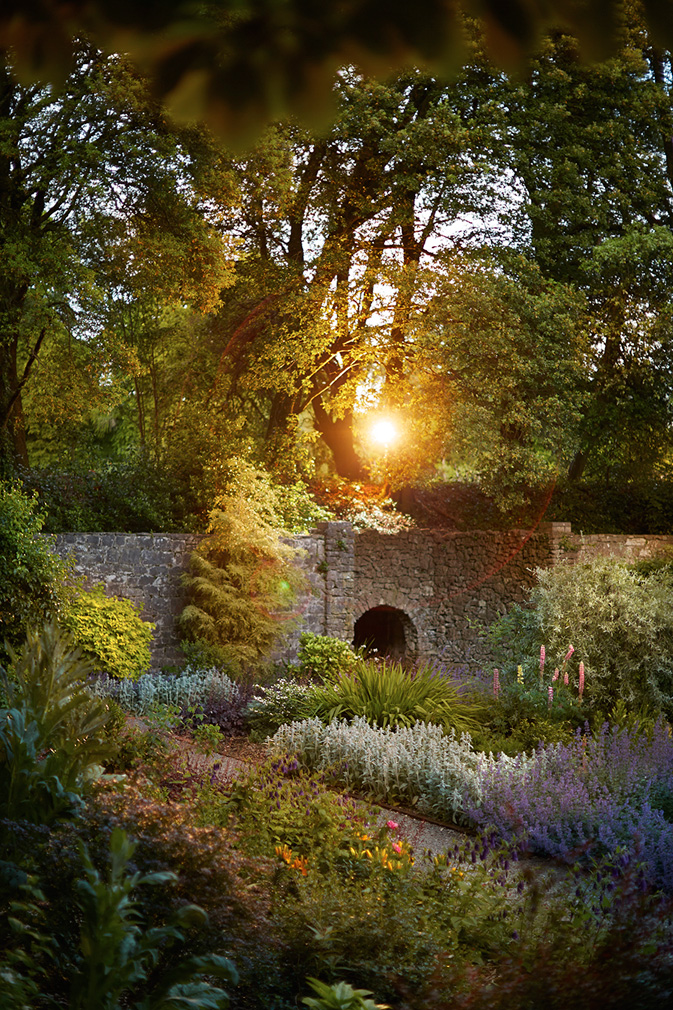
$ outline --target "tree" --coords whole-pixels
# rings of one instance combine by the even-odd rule
[[[5,656],[5,645],[16,647],[24,640],[28,627],[40,625],[48,620],[56,620],[66,605],[68,597],[66,586],[68,565],[50,551],[48,541],[41,533],[44,521],[35,499],[24,494],[18,485],[0,482],[0,656]]]
[[[338,474],[360,480],[365,472],[353,438],[353,408],[363,382],[382,382],[390,406],[402,406],[411,338],[423,312],[426,269],[445,230],[466,218],[459,241],[466,241],[470,215],[494,214],[500,196],[484,185],[485,172],[493,170],[493,158],[482,159],[486,135],[495,128],[486,117],[472,114],[472,102],[458,89],[446,88],[431,76],[414,71],[379,84],[348,70],[341,73],[338,88],[339,113],[328,133],[316,136],[290,122],[269,128],[250,156],[233,161],[240,180],[242,208],[236,227],[248,255],[217,319],[222,339],[216,382],[229,382],[229,396],[252,402],[266,428],[267,457],[276,465],[282,464],[302,418],[308,417],[331,451]]]
[[[431,320],[420,360],[423,366],[441,379],[443,397],[451,403],[451,449],[454,462],[504,509],[518,504],[527,488],[542,488],[553,484],[575,450],[583,405],[582,379],[586,366],[588,343],[585,337],[586,307],[583,297],[568,286],[546,279],[538,268],[522,257],[501,257],[501,263],[482,256],[465,259],[456,266],[449,258],[430,308]]]
[[[504,82],[502,96],[511,109],[510,165],[522,189],[523,234],[528,230],[528,251],[548,278],[572,284],[585,295],[590,311],[587,326],[593,348],[583,384],[583,420],[568,475],[575,481],[587,473],[604,479],[619,469],[626,480],[662,461],[670,446],[670,325],[671,229],[673,225],[673,116],[670,54],[656,47],[635,4],[625,3],[620,8],[619,44],[613,58],[591,67],[581,62],[577,40],[561,30],[549,35],[522,83]]]
[[[147,286],[160,269],[173,298],[189,297],[208,263],[217,291],[226,271],[227,256],[215,222],[203,211],[206,201],[221,194],[222,178],[209,173],[207,159],[201,159],[198,175],[185,141],[201,142],[200,131],[174,132],[159,107],[149,102],[144,83],[119,56],[106,58],[85,46],[78,53],[64,88],[56,95],[50,87],[19,85],[8,63],[0,67],[0,245],[4,262],[0,285],[0,427],[4,468],[27,460],[22,397],[45,347],[55,330],[79,341],[78,356],[88,358],[101,327],[75,329],[83,308],[94,301],[101,268],[96,253],[109,257],[120,243],[125,246],[124,274],[142,275]],[[217,180],[218,192],[213,194],[211,185]]]

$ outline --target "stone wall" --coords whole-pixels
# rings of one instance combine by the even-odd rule
[[[128,599],[143,607],[142,618],[156,623],[152,651],[153,664],[156,668],[179,661],[178,638],[175,621],[185,603],[180,581],[181,574],[187,570],[190,556],[200,538],[190,534],[162,534],[78,533],[56,535],[56,551],[60,556],[74,558],[74,573],[84,578],[89,585],[102,584],[108,594]]]
[[[549,565],[552,560],[549,534],[530,535],[517,531],[508,533],[424,531],[410,530],[392,535],[363,532],[355,538],[355,620],[372,608],[384,606],[401,612],[409,618],[412,628],[407,625],[405,638],[414,637],[407,650],[418,657],[440,659],[449,664],[464,664],[467,654],[478,660],[479,652],[475,622],[489,624],[505,611],[510,603],[524,601],[526,588],[533,584],[535,567]]]
[[[285,639],[276,657],[290,659],[295,653],[302,629],[353,641],[355,624],[364,615],[393,615],[403,626],[407,656],[418,658],[439,658],[452,665],[481,659],[476,624],[489,624],[513,602],[524,602],[527,590],[535,583],[535,567],[546,567],[566,559],[576,563],[598,553],[635,560],[673,550],[673,536],[574,536],[569,523],[546,523],[532,531],[488,532],[406,531],[390,534],[354,530],[347,522],[321,523],[311,534],[294,538],[309,587],[288,620]],[[58,553],[75,557],[75,571],[93,583],[103,583],[107,592],[143,604],[143,616],[157,624],[153,650],[153,665],[157,667],[180,660],[175,621],[185,603],[180,577],[199,538],[194,535],[65,534],[56,538]]]

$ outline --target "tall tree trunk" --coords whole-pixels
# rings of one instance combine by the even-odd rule
[[[17,372],[16,347],[16,340],[0,341],[0,475],[9,475],[16,471],[17,466],[28,466],[28,458],[22,401]]]
[[[11,472],[18,465],[28,466],[28,459],[21,391],[39,351],[45,332],[44,328],[39,336],[26,364],[21,381],[18,374],[18,324],[25,300],[27,286],[18,287],[11,291],[7,291],[7,285],[3,285],[3,289],[0,293],[0,318],[4,325],[0,330],[0,449],[3,471]]]
[[[353,412],[349,410],[343,418],[333,418],[325,410],[317,397],[313,402],[313,406],[316,425],[323,439],[332,453],[337,473],[345,479],[355,481],[362,481],[366,479],[366,472],[362,461],[355,450],[353,432]]]

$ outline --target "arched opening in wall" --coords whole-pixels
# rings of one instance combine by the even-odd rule
[[[402,610],[389,606],[381,605],[367,611],[355,622],[353,644],[355,648],[364,647],[367,652],[375,652],[379,655],[385,655],[397,660],[414,660],[416,652],[416,631],[410,618]]]

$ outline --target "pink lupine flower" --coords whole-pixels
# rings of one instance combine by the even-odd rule
[[[499,696],[500,685],[499,682],[499,672],[498,668],[494,668],[493,675],[493,692],[496,698]]]
[[[558,680],[559,676],[559,671],[558,667],[556,667],[552,678],[552,682],[556,682]]]
[[[574,651],[574,646],[570,645],[569,649],[564,659],[564,664],[567,663],[573,654],[575,650]]]
[[[549,709],[551,709],[553,701],[554,691],[553,687],[549,684],[548,693],[548,705]]]
[[[584,689],[585,677],[584,665],[583,661],[580,661],[579,668],[579,697],[581,701]]]
[[[565,686],[568,686],[569,682],[569,676],[567,671],[565,671],[563,681]]]
[[[544,644],[540,647],[540,682],[542,683],[544,672],[544,668],[546,656],[546,652]]]

